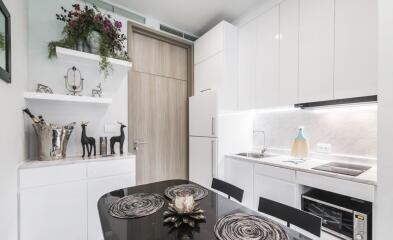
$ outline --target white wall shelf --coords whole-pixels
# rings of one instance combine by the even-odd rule
[[[60,47],[56,47],[56,51],[58,59],[61,60],[72,62],[82,63],[89,64],[94,64],[98,65],[101,60],[100,56],[95,54],[87,53],[75,50]],[[127,71],[132,67],[132,63],[128,61],[121,60],[112,58],[108,58],[109,63],[113,65],[114,71],[118,70],[122,70]]]
[[[76,96],[60,94],[49,94],[43,93],[29,92],[25,92],[24,95],[25,100],[32,101],[43,101],[41,102],[50,101],[60,102],[79,103],[85,103],[106,104],[111,104],[113,99],[109,98],[89,97],[87,96]]]

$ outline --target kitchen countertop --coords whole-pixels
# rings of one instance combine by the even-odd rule
[[[284,162],[289,160],[293,160],[294,158],[290,156],[285,156],[279,155],[260,159],[231,154],[225,156],[227,157],[242,160],[249,161],[249,162],[262,164],[274,166],[293,170],[316,174],[323,176],[331,177],[366,184],[373,185],[377,186],[377,167],[375,166],[363,173],[356,177],[350,176],[334,173],[317,170],[311,169],[324,164],[326,164],[334,161],[329,160],[315,159],[309,159],[302,163],[297,164],[289,162]]]
[[[83,163],[92,162],[103,161],[120,160],[124,159],[135,158],[135,154],[127,153],[129,154],[120,155],[118,154],[113,156],[103,157],[98,155],[96,156],[82,158],[81,156],[68,157],[64,159],[58,160],[50,160],[46,161],[34,160],[26,160],[22,162],[19,166],[19,169],[26,169],[35,168],[48,167],[62,165],[76,164]]]

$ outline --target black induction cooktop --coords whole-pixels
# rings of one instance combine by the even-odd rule
[[[321,165],[313,168],[311,169],[335,173],[344,175],[353,176],[358,176],[371,168],[371,166],[361,165],[352,164],[337,162],[332,162],[327,164]]]

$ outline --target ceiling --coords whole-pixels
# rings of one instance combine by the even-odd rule
[[[262,0],[110,0],[114,3],[156,19],[171,26],[190,33],[200,36],[212,27],[222,20],[231,21],[235,19],[260,2]]]

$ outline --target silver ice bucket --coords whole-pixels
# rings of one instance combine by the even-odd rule
[[[68,141],[76,123],[75,122],[64,126],[53,124],[47,124],[37,123],[33,124],[34,129],[36,133],[37,137],[38,156],[40,160],[55,160],[62,159],[66,157],[66,152]]]

